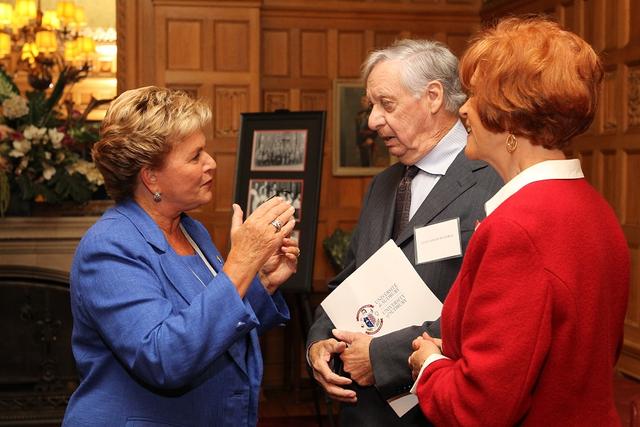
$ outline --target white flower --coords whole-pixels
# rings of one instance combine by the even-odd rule
[[[98,185],[98,186],[104,184],[104,179],[100,172],[98,171],[93,162],[89,162],[81,159],[76,162],[68,167],[67,170],[70,175],[76,172],[81,174],[85,176],[90,183]]]
[[[13,150],[9,151],[9,156],[17,158],[22,157],[30,151],[32,145],[30,141],[26,140],[13,140]]]
[[[26,139],[31,140],[41,140],[45,135],[47,131],[47,128],[39,128],[33,125],[29,125],[24,129],[23,134]]]
[[[24,156],[21,161],[19,165],[16,167],[15,172],[16,175],[21,175],[22,171],[28,166],[29,159],[30,160],[29,156]]]
[[[44,164],[43,175],[44,179],[48,181],[49,180],[55,175],[56,171],[56,170],[53,166],[46,164]]]
[[[65,136],[64,133],[60,132],[56,129],[55,128],[52,128],[48,129],[48,134],[49,138],[52,142],[53,148],[58,149],[62,146],[61,142]]]
[[[14,95],[9,98],[5,99],[2,103],[2,107],[4,116],[10,119],[18,118],[23,116],[29,113],[28,102],[26,99],[18,95]]]
[[[45,153],[44,151],[44,155],[45,159],[50,160],[52,156],[50,152],[46,151]]]

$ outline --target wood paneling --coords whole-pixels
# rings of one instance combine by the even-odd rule
[[[215,44],[215,69],[218,71],[243,71],[248,72],[250,60],[249,57],[249,21],[228,22],[222,21],[214,24]]]
[[[624,198],[625,211],[623,220],[627,225],[640,226],[640,197],[638,197],[638,185],[640,185],[640,149],[632,149],[634,150],[629,150],[625,153],[626,163],[624,170],[626,171],[625,182],[627,184],[625,189]]]
[[[343,78],[357,78],[360,74],[360,66],[363,61],[365,53],[364,46],[364,32],[339,32],[338,37],[338,77]]]
[[[276,31],[264,31],[262,34],[262,45],[263,75],[268,76],[289,76],[289,32],[284,30]],[[269,53],[279,52],[279,55],[270,54]]]
[[[173,70],[200,70],[202,51],[201,47],[202,31],[202,22],[195,20],[168,20],[167,25],[167,36],[166,55],[167,61],[166,68]]]
[[[316,31],[301,31],[301,68],[300,75],[304,77],[314,77],[325,76],[327,73],[327,64],[328,60],[327,56],[327,36],[326,32]]]
[[[214,134],[216,138],[227,138],[225,137],[237,138],[240,128],[240,114],[249,110],[249,87],[238,87],[216,86],[215,91]]]

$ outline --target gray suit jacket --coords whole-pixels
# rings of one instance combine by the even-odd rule
[[[459,217],[463,252],[475,228],[476,221],[484,218],[484,204],[504,184],[496,172],[484,162],[468,160],[462,151],[456,158],[445,174],[437,183],[396,241],[421,277],[440,300],[444,300],[460,269],[462,257],[418,265],[415,265],[413,228]],[[386,402],[387,398],[408,392],[412,384],[411,372],[408,366],[407,359],[412,352],[411,341],[426,331],[432,336],[440,337],[439,321],[410,327],[373,339],[370,346],[370,355],[376,384],[372,387],[361,387],[353,383],[359,401],[354,405],[343,404],[340,415],[341,426],[397,426],[429,425],[418,406],[399,419]],[[354,232],[346,260],[348,266],[329,283],[330,288],[337,286],[392,237],[396,190],[403,173],[404,166],[398,162],[377,175],[372,181],[364,201],[358,224]],[[322,308],[318,307],[315,320],[308,334],[307,348],[311,343],[332,337],[333,325]]]

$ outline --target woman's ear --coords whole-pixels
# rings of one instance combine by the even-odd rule
[[[429,102],[429,110],[431,114],[436,114],[444,105],[444,89],[442,83],[439,81],[436,80],[429,82],[425,90],[426,97]]]
[[[143,167],[140,171],[140,179],[142,183],[152,194],[159,190],[157,184],[157,179],[156,174],[154,170],[147,167]]]

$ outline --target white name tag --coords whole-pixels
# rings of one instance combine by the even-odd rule
[[[435,261],[462,256],[461,240],[460,233],[460,222],[459,218],[449,220],[414,229],[414,235],[416,258],[416,264],[420,264]]]

